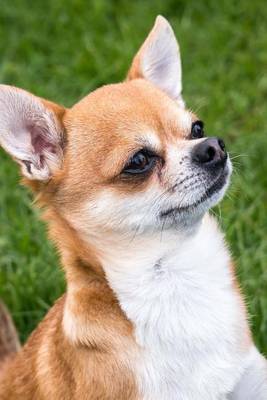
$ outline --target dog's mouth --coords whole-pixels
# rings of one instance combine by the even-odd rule
[[[210,199],[220,192],[226,185],[228,180],[229,174],[229,169],[226,167],[220,174],[214,182],[205,191],[201,196],[201,197],[191,204],[184,206],[173,207],[161,212],[159,217],[164,218],[170,216],[174,216],[174,215],[192,211],[194,210],[203,203]]]

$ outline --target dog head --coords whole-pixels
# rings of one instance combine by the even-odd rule
[[[223,141],[215,137],[207,139],[204,134],[204,125],[195,114],[186,109],[182,97],[181,66],[179,47],[169,23],[163,17],[158,17],[152,30],[134,59],[126,80],[122,83],[102,87],[90,94],[70,109],[66,109],[16,88],[2,85],[0,89],[0,143],[20,165],[23,176],[48,200],[50,206],[56,207],[75,227],[86,233],[104,230],[125,232],[167,229],[172,226],[191,225],[222,198],[229,182],[231,166]]]

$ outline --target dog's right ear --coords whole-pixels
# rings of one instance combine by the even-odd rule
[[[142,78],[151,82],[160,89],[166,93],[172,98],[182,107],[184,107],[184,103],[182,97],[182,70],[179,46],[171,26],[167,20],[161,16],[158,16],[152,29],[147,38],[135,56],[127,76],[127,80]]]
[[[4,85],[0,85],[0,144],[20,165],[23,176],[31,180],[44,181],[48,181],[56,171],[60,168],[63,161],[64,131],[62,121],[65,110],[64,108],[55,104],[37,97],[23,90],[10,86]]]

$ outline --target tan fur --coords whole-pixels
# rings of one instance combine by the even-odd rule
[[[62,297],[50,311],[46,317],[29,339],[23,349],[16,358],[5,364],[0,381],[0,392],[2,400],[25,399],[44,399],[52,398],[53,400],[72,399],[134,399],[136,395],[132,375],[115,360],[110,347],[112,343],[108,344],[101,338],[108,336],[101,333],[101,326],[94,334],[98,342],[85,346],[81,344],[76,346],[71,345],[63,334],[61,326],[65,297]],[[101,286],[92,284],[87,293],[83,293],[83,303],[94,299],[90,310],[104,310],[100,318],[104,317],[106,312],[111,310],[110,318],[112,314],[112,306],[107,310],[99,294],[94,297],[93,290],[105,289],[105,285]],[[120,341],[118,329],[118,337],[114,338],[113,342]],[[82,303],[78,311],[84,311]]]
[[[94,199],[104,186],[108,184],[117,193],[127,194],[143,190],[149,185],[154,175],[140,185],[136,182],[125,184],[116,178],[127,159],[137,150],[140,137],[152,131],[156,132],[160,147],[159,151],[164,155],[167,143],[185,139],[187,134],[179,122],[179,111],[171,99],[151,84],[142,79],[133,79],[120,84],[107,86],[95,91],[70,109],[66,109],[43,100],[44,105],[53,111],[64,128],[64,160],[62,169],[54,174],[50,181],[43,183],[25,180],[32,188],[40,205],[46,208],[45,218],[49,226],[50,233],[60,252],[67,281],[67,293],[55,304],[18,354],[4,364],[0,377],[0,400],[69,400],[127,400],[135,400],[139,399],[136,381],[131,369],[139,350],[134,339],[132,326],[122,311],[114,294],[109,286],[93,244],[84,243],[79,234],[67,220],[68,213],[80,214],[80,207],[87,198]],[[75,334],[71,337],[67,335],[63,327],[74,321],[76,325]],[[139,77],[137,70],[138,57],[128,77]]]
[[[1,359],[0,369],[2,366],[4,361],[9,357],[13,356],[20,348],[19,340],[15,328],[8,312],[5,306],[0,302],[0,361]]]

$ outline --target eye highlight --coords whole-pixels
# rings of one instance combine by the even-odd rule
[[[155,164],[157,156],[153,153],[150,151],[146,149],[142,149],[133,155],[128,162],[124,168],[122,172],[122,173],[127,174],[142,174],[148,172],[152,169]]]
[[[202,121],[198,120],[198,121],[193,122],[191,128],[191,139],[199,139],[204,137],[204,123]]]

